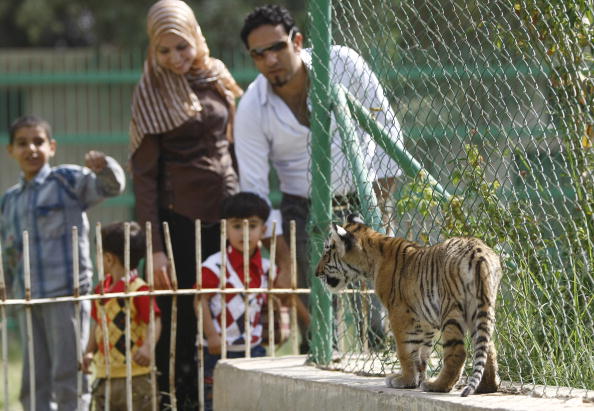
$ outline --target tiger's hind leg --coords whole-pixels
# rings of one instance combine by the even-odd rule
[[[421,384],[421,389],[425,391],[438,392],[449,392],[458,381],[462,372],[466,355],[464,344],[464,326],[462,321],[462,317],[458,311],[457,315],[451,315],[446,318],[442,326],[442,334],[444,354],[443,367],[438,377],[431,381],[426,381]]]
[[[423,341],[418,351],[418,358],[416,363],[419,376],[419,383],[423,383],[426,379],[426,375],[427,363],[430,357],[433,347],[433,341],[435,333],[433,330],[425,330],[423,334]]]

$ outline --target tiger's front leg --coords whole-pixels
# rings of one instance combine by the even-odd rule
[[[391,319],[391,325],[393,333],[396,339],[397,347],[397,354],[402,372],[386,376],[386,386],[393,388],[417,388],[421,381],[420,377],[424,372],[424,367],[419,367],[419,351],[423,341],[416,337],[416,332],[412,329],[402,329],[402,325]]]

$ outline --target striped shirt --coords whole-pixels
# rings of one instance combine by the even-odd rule
[[[0,230],[2,241],[6,278],[14,298],[22,298],[24,294],[23,231],[28,231],[29,235],[31,286],[31,298],[55,297],[73,295],[73,257],[71,227],[76,226],[78,231],[79,277],[81,294],[89,292],[92,268],[88,235],[89,227],[86,210],[107,197],[116,196],[125,189],[125,175],[120,165],[113,158],[107,157],[107,166],[102,171],[96,174],[87,168],[75,165],[63,165],[52,168],[47,163],[33,179],[27,182],[22,177],[20,182],[7,191],[0,202]]]

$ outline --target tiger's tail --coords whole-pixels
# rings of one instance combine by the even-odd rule
[[[501,274],[501,270],[499,266],[492,267],[485,258],[481,257],[478,261],[476,267],[477,292],[478,308],[474,315],[472,333],[471,337],[474,348],[473,371],[461,395],[463,397],[473,394],[477,388],[482,378],[484,373],[494,328],[495,318],[495,308],[496,292],[499,280]]]

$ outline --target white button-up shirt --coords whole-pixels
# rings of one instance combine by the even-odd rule
[[[280,181],[280,192],[309,198],[311,189],[311,172],[310,129],[300,123],[288,106],[273,90],[267,79],[261,73],[250,85],[239,103],[234,125],[235,148],[239,166],[241,191],[255,192],[267,200],[269,192],[268,176],[270,163],[275,169]],[[330,57],[331,82],[340,83],[367,108],[372,110],[378,120],[390,134],[393,140],[402,147],[402,138],[400,126],[377,78],[362,57],[353,50],[342,46],[332,46]],[[331,144],[332,166],[331,184],[334,195],[343,195],[354,191],[352,172],[341,148],[342,142],[333,114],[331,120]],[[380,178],[399,175],[401,170],[373,141],[370,136],[357,126],[357,132],[369,177],[373,180]],[[303,49],[300,55],[307,69],[311,69],[311,49]],[[274,211],[271,217],[280,222],[278,212]],[[311,107],[310,95],[307,103]]]

